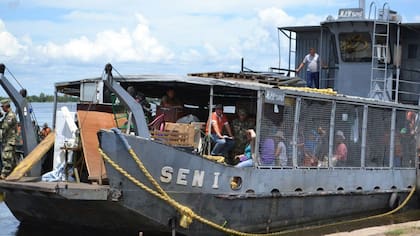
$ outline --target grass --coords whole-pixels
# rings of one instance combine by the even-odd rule
[[[396,236],[408,234],[416,233],[420,234],[420,227],[408,227],[410,228],[406,228],[396,229],[385,233],[386,236]]]

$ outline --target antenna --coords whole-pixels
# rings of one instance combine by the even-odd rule
[[[363,11],[362,10],[363,14],[362,12],[362,17],[365,18],[365,0],[359,0],[359,9],[360,7]]]

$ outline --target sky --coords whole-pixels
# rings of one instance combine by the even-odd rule
[[[73,0],[69,1],[45,0],[0,0],[0,63],[5,64],[8,70],[4,75],[15,84],[12,75],[28,90],[29,95],[53,94],[55,82],[83,79],[101,76],[105,63],[111,63],[118,72],[124,75],[141,74],[172,74],[183,75],[194,72],[223,71],[240,72],[241,58],[244,58],[246,67],[254,70],[265,71],[270,67],[278,65],[283,46],[279,50],[277,28],[278,26],[318,25],[330,15],[336,17],[339,8],[349,8],[358,7],[359,1],[353,0],[320,0],[316,1],[288,0],[183,0],[170,1],[156,0],[152,1],[140,0]],[[416,0],[387,1],[392,9],[398,11],[404,22],[420,22],[420,1]],[[368,10],[370,1],[366,1],[366,6]],[[379,7],[384,1],[377,1]]]

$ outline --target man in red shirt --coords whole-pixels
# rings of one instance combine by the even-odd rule
[[[211,135],[211,139],[216,143],[211,152],[211,155],[219,155],[226,156],[233,147],[234,146],[234,142],[231,128],[227,119],[223,112],[223,104],[219,104],[215,106],[215,111],[211,115],[211,122],[210,124],[211,132],[209,132],[209,123],[207,123],[206,128],[206,133]],[[223,135],[223,127],[225,127],[229,136]]]

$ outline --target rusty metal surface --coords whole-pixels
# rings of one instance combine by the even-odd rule
[[[100,129],[109,129],[115,127],[115,123],[113,114],[109,113],[93,111],[85,111],[79,110],[77,113],[78,118],[83,151],[89,175],[89,179],[95,181],[106,178],[106,173],[103,161],[98,151],[99,143],[96,134]]]

